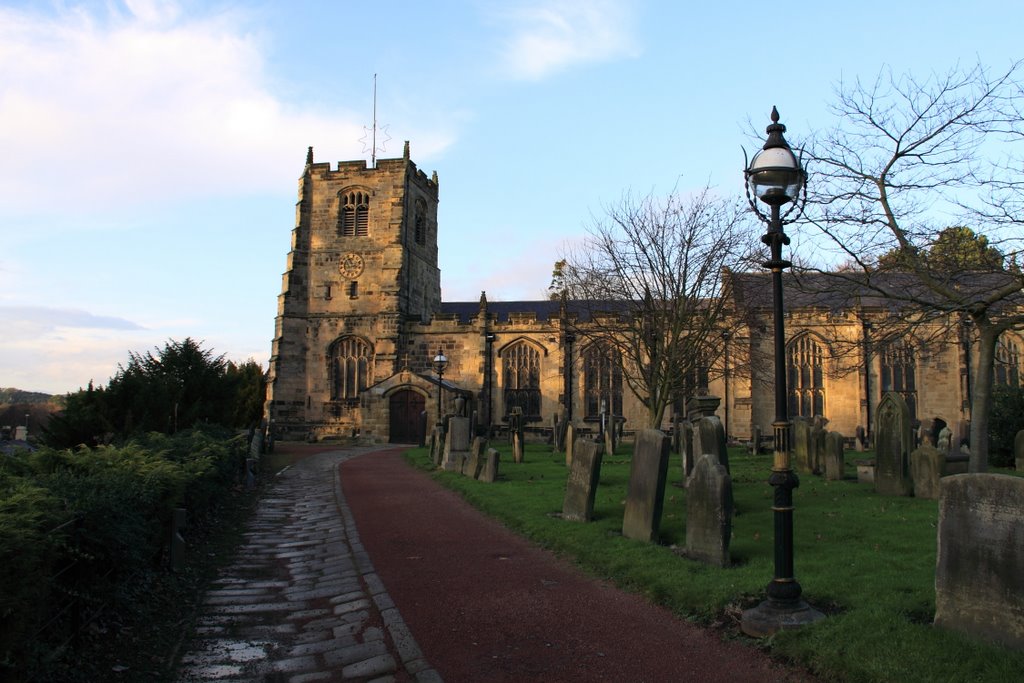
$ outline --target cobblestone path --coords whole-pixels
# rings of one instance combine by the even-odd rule
[[[245,545],[232,566],[224,570],[202,604],[194,640],[188,643],[179,671],[179,682],[220,680],[304,683],[316,681],[429,682],[442,680],[426,661],[364,551],[340,487],[339,463],[370,448],[331,451],[309,456],[282,472],[262,499],[247,530]]]

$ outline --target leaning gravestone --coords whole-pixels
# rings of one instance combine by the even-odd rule
[[[500,453],[494,448],[487,449],[486,461],[481,469],[478,480],[489,483],[495,482],[498,476],[500,460]]]
[[[793,418],[792,425],[792,432],[793,444],[792,448],[794,469],[798,472],[808,474],[812,472],[813,468],[810,458],[811,425],[805,418]]]
[[[995,474],[964,474],[942,478],[940,495],[937,540],[935,625],[973,636],[979,636],[1016,649],[1024,649],[1024,478]]]
[[[565,445],[565,464],[567,468],[571,468],[573,457],[573,452],[575,437],[575,428],[571,423],[566,426]]]
[[[1015,468],[1017,472],[1024,470],[1024,430],[1021,430],[1016,433],[1014,444]]]
[[[826,480],[833,481],[841,481],[845,476],[844,440],[842,434],[831,431],[826,434],[825,439],[823,463],[823,467]]]
[[[487,439],[478,436],[473,439],[471,446],[469,456],[466,462],[463,474],[468,477],[475,479],[479,478],[482,467],[485,463],[487,446]]]
[[[909,496],[914,488],[909,469],[909,459],[913,441],[909,409],[905,401],[900,395],[891,392],[885,394],[879,404],[876,416],[875,441],[876,455],[875,488],[880,495]]]
[[[946,456],[937,449],[929,445],[922,445],[910,454],[910,467],[914,496],[918,498],[931,499],[938,499],[940,492],[940,482],[945,464]]]
[[[729,549],[733,508],[731,477],[713,454],[705,454],[699,458],[687,491],[686,554],[693,559],[723,568],[731,563]]]
[[[468,417],[452,416],[449,420],[449,424],[442,462],[442,467],[447,471],[461,472],[463,468],[463,461],[469,456],[470,436],[470,421]]]
[[[562,516],[565,520],[587,522],[592,519],[594,502],[600,474],[603,446],[585,439],[577,439],[573,447],[573,461],[567,480]]]
[[[670,441],[668,436],[659,430],[646,429],[639,432],[636,436],[631,464],[622,531],[624,537],[650,542],[657,539],[663,507],[665,485],[667,477]]]
[[[729,463],[725,432],[720,419],[715,415],[701,417],[693,422],[692,450],[696,455],[696,459],[705,454],[712,454],[729,472]]]

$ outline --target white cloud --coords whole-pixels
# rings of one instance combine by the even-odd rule
[[[245,29],[245,18],[234,12],[196,18],[183,16],[176,4],[149,0],[125,0],[127,11],[109,10],[106,16],[94,16],[80,9],[45,15],[12,8],[0,8],[0,144],[5,160],[0,166],[0,208],[35,209],[41,201],[52,210],[104,209],[122,203],[268,191],[279,192],[294,185],[308,144],[326,140],[352,141],[339,158],[361,158],[362,115],[343,111],[323,112],[289,103],[275,93],[265,74],[261,39]],[[448,136],[417,136],[420,158],[450,144]]]
[[[633,22],[629,8],[620,0],[547,0],[530,4],[501,14],[499,20],[511,24],[512,34],[506,43],[502,58],[504,70],[512,77],[527,80],[538,80],[550,74],[575,65],[635,56],[638,52],[633,32]]]

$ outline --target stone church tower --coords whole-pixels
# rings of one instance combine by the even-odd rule
[[[334,171],[329,163],[314,163],[312,148],[308,150],[304,172],[299,180],[296,219],[279,299],[269,371],[267,415],[280,438],[351,436],[364,429],[364,411],[359,399],[365,390],[401,373],[408,363],[401,350],[406,348],[405,323],[429,320],[440,308],[440,278],[437,243],[438,184],[436,174],[430,179],[410,160],[408,141],[401,159],[381,159],[370,169],[364,160],[340,162]]]

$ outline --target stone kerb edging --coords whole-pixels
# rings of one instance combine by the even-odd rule
[[[344,459],[333,464],[334,493],[337,506],[344,522],[347,542],[350,547],[355,564],[366,587],[367,593],[371,595],[406,670],[415,677],[418,682],[441,683],[443,679],[428,663],[377,573],[368,555],[361,543],[355,521],[344,497],[340,475],[340,466]],[[365,451],[351,456],[363,455],[372,451]]]

